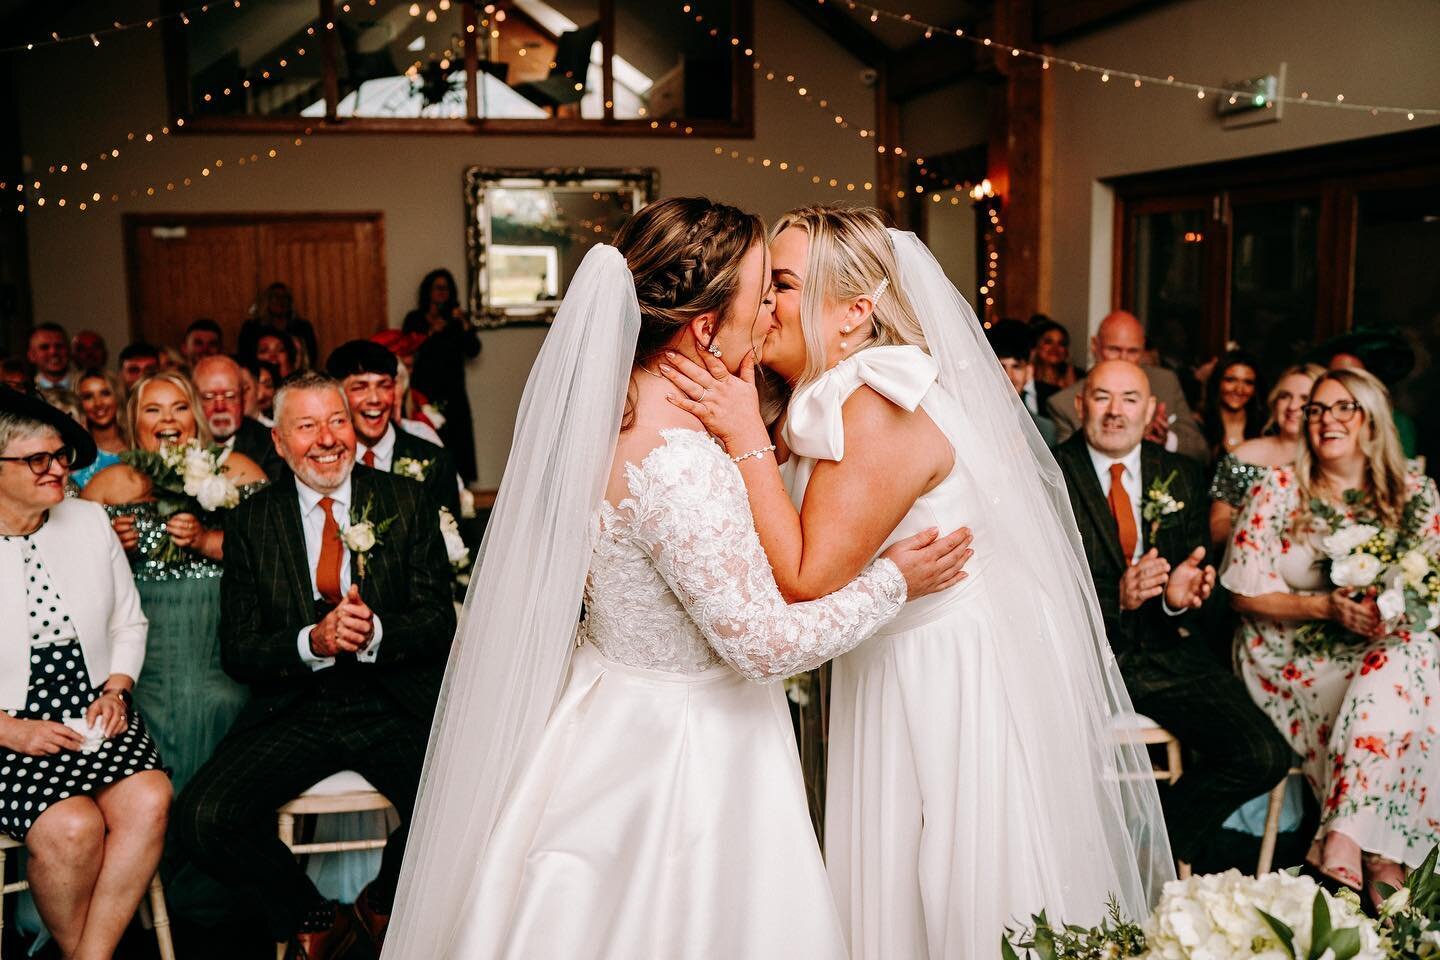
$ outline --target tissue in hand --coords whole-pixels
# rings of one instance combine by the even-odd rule
[[[106,739],[103,732],[103,726],[99,723],[91,724],[83,717],[67,717],[62,721],[65,725],[83,736],[86,739],[79,752],[90,754],[98,751]]]

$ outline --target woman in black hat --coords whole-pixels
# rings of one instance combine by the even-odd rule
[[[144,660],[147,627],[126,557],[101,506],[63,496],[67,470],[86,466],[96,457],[95,443],[77,423],[39,400],[0,387],[0,608],[8,613],[0,619],[0,832],[25,843],[29,855],[27,876],[39,913],[66,957],[109,957],[113,953],[159,863],[171,797],[171,785],[141,716],[132,709],[130,693]]]

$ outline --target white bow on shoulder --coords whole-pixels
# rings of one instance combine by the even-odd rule
[[[841,361],[814,381],[797,391],[791,399],[783,437],[789,449],[801,457],[840,461],[844,454],[843,404],[860,386],[866,385],[910,413],[917,408],[938,377],[938,363],[917,345],[871,347]]]

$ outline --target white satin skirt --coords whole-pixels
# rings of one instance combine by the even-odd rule
[[[1024,760],[1026,746],[1017,735],[998,663],[1006,655],[1004,639],[986,621],[983,602],[955,604],[935,621],[904,629],[889,628],[833,662],[825,832],[827,868],[852,955],[857,960],[995,960],[1005,926],[1019,927],[1043,907],[1067,920],[1092,915],[1096,923],[1106,895],[1103,882],[1081,896],[1063,886],[1096,871],[1087,865],[1055,863],[1035,801],[1037,790],[1065,791],[1065,783],[1035,783]]]
[[[725,666],[683,676],[609,662],[588,644],[576,650],[566,691],[549,719],[542,743],[499,822],[472,887],[468,913],[448,956],[457,960],[650,960],[730,960],[846,957],[845,944],[808,813],[792,726],[780,684],[750,683]]]

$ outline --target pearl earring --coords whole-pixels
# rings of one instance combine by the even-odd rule
[[[849,334],[853,328],[849,325],[845,325],[840,328],[840,332],[843,334]]]
[[[707,348],[708,352],[718,359],[722,358],[722,351],[716,346],[713,345]]]

